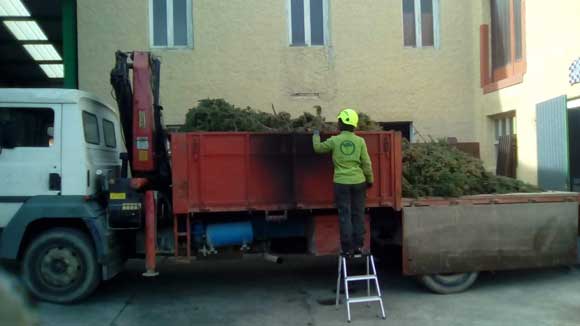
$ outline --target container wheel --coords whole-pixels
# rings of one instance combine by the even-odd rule
[[[419,280],[430,290],[436,293],[441,294],[449,294],[456,293],[464,291],[473,285],[477,278],[479,273],[477,272],[466,272],[468,273],[445,274],[440,274],[424,275],[419,277]]]
[[[26,250],[23,261],[23,275],[24,281],[32,294],[42,300],[57,303],[69,303],[80,300],[91,294],[97,287],[101,279],[101,271],[90,238],[78,230],[67,228],[58,228],[44,232],[32,241]]]

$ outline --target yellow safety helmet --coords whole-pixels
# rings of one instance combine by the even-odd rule
[[[344,108],[340,113],[339,112],[338,119],[342,121],[342,123],[346,125],[350,125],[356,128],[357,127],[359,118],[357,112],[352,109],[348,108]]]

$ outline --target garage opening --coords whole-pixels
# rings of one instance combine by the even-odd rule
[[[390,130],[398,131],[402,133],[402,137],[410,141],[411,141],[412,133],[412,122],[407,121],[404,121],[400,122],[381,122],[379,123],[383,129],[387,131]]]
[[[570,182],[570,190],[576,192],[580,192],[580,119],[580,97],[575,99],[569,99],[567,103],[568,121],[569,156]]]

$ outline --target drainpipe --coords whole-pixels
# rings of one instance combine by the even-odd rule
[[[64,78],[64,88],[74,89],[78,88],[77,45],[77,25],[76,4],[76,0],[62,0],[62,28],[63,50]]]

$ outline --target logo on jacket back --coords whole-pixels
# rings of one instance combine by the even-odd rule
[[[340,145],[340,151],[345,155],[352,155],[355,151],[356,148],[354,143],[352,141],[346,140],[347,141],[343,141]]]

